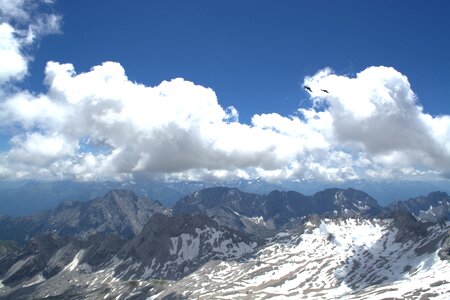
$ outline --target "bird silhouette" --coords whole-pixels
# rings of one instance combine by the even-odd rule
[[[322,89],[320,90],[326,93],[329,93],[329,91],[325,89]]]
[[[310,92],[312,93],[312,89],[308,86],[305,85],[304,88]]]

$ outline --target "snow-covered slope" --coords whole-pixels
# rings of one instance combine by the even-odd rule
[[[383,299],[387,298],[436,299],[448,299],[450,291],[449,232],[450,224],[424,225],[408,215],[397,214],[394,219],[368,219],[356,218],[324,219],[314,216],[305,219],[304,223],[292,229],[280,232],[265,244],[255,249],[234,233],[215,226],[205,217],[185,217],[177,220],[161,215],[153,216],[155,224],[144,229],[148,240],[139,235],[121,250],[129,252],[129,261],[117,256],[107,264],[93,267],[86,258],[88,252],[81,248],[66,264],[60,273],[50,278],[45,278],[40,273],[18,286],[0,288],[0,297],[7,295],[16,299],[42,298],[50,296],[71,299],[83,298],[92,299],[176,299],[180,298],[199,299],[263,299],[267,298],[318,299]],[[160,230],[167,227],[167,222],[172,222],[174,229]],[[168,246],[167,253],[155,251],[164,247]],[[198,269],[184,271],[184,267],[193,268],[196,262]],[[186,272],[183,278],[176,275]],[[152,250],[153,243],[160,243]],[[159,223],[161,228],[154,228]]]
[[[448,299],[450,291],[450,282],[445,274],[450,274],[450,263],[438,257],[438,248],[444,237],[448,235],[448,228],[442,228],[438,225],[428,228],[428,235],[403,242],[398,242],[398,231],[393,225],[392,220],[364,220],[352,219],[330,220],[324,219],[317,226],[310,222],[306,224],[304,233],[286,232],[278,234],[276,238],[250,258],[244,261],[223,262],[219,261],[211,261],[194,273],[173,284],[154,298],[176,294],[190,298],[202,298],[229,299],[246,297],[260,299],[272,297],[313,298],[340,299],[338,298],[377,299],[392,297],[422,296]]]
[[[60,299],[182,299],[264,299],[268,298],[317,299],[449,299],[450,291],[450,223],[427,223],[416,220],[411,214],[398,211],[392,214],[393,219],[355,218],[328,218],[312,215],[292,224],[258,246],[243,234],[220,225],[205,215],[182,215],[168,216],[156,213],[152,216],[139,235],[128,241],[115,236],[106,240],[99,235],[86,240],[48,236],[32,243],[20,253],[15,254],[14,260],[0,261],[0,266],[7,266],[0,274],[0,299],[39,299],[49,297]]]

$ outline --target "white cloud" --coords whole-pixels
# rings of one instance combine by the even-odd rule
[[[77,147],[77,143],[69,141],[63,136],[59,135],[45,135],[35,132],[29,133],[23,136],[14,136],[11,140],[12,149],[8,154],[8,160],[11,162],[30,164],[34,166],[46,166],[50,164],[54,161],[61,158],[73,156],[75,153]]]
[[[179,78],[149,87],[129,81],[122,66],[118,63],[108,62],[94,67],[89,72],[76,74],[73,65],[49,62],[46,69],[47,94],[33,95],[28,92],[17,92],[1,104],[0,113],[2,128],[13,127],[20,132],[11,139],[11,149],[2,155],[0,171],[4,177],[22,176],[73,177],[84,180],[100,178],[124,178],[136,173],[149,173],[179,179],[229,178],[236,177],[249,178],[260,177],[270,180],[279,180],[289,178],[304,178],[336,181],[371,176],[419,176],[449,172],[449,116],[433,117],[424,113],[418,104],[406,78],[392,68],[374,67],[365,70],[353,78],[335,75],[328,69],[304,80],[312,89],[313,108],[299,110],[300,116],[284,117],[276,113],[253,116],[251,125],[239,123],[237,111],[233,108],[225,109],[221,107],[213,90]],[[321,92],[320,88],[326,88],[330,93]]]
[[[15,32],[13,27],[6,23],[2,23],[0,26],[0,84],[9,81],[13,79],[17,80],[23,78],[27,71],[27,60],[25,56],[21,53],[20,48],[20,44],[14,36]]]
[[[12,139],[10,151],[4,154],[3,160],[21,174],[33,174],[26,169],[32,166],[47,167],[49,173],[85,179],[128,176],[135,172],[147,172],[192,178],[200,176],[212,176],[221,177],[240,176],[244,177],[259,176],[275,179],[292,176],[304,176],[312,172],[328,178],[347,177],[348,163],[342,168],[334,163],[343,158],[334,154],[323,134],[330,125],[316,122],[317,116],[322,114],[305,113],[306,123],[296,117],[286,118],[276,114],[254,116],[252,125],[237,123],[238,113],[234,108],[223,109],[219,104],[214,91],[179,78],[149,87],[129,81],[123,68],[117,63],[107,62],[85,73],[77,74],[72,65],[49,62],[46,69],[47,95],[33,95],[24,91],[13,95],[1,104],[1,116],[3,127],[13,126],[21,128],[21,133]],[[313,165],[314,161],[322,158],[329,161],[313,172],[304,164]],[[67,143],[67,149],[62,150],[60,142]],[[42,151],[42,145],[50,150]],[[325,175],[328,169],[332,174]],[[18,164],[26,160],[27,164]]]
[[[335,146],[349,145],[355,149],[359,149],[372,163],[381,165],[389,170],[397,170],[409,166],[414,168],[434,170],[445,174],[450,171],[450,149],[449,145],[450,135],[450,120],[449,116],[434,117],[424,112],[410,86],[407,77],[392,68],[384,67],[371,67],[359,73],[355,78],[335,75],[328,69],[322,71],[311,77],[305,78],[305,84],[312,87],[312,96],[316,105],[324,103],[328,105],[326,111],[330,113],[333,120],[333,131]],[[325,88],[329,93],[320,90]]]
[[[45,35],[59,32],[61,17],[52,13],[43,12],[41,7],[52,3],[47,1],[19,0],[0,0],[0,86],[12,81],[20,80],[27,74],[28,68],[28,63],[31,57],[26,50],[38,39]]]
[[[13,18],[21,20],[27,20],[29,17],[29,13],[24,9],[25,7],[25,3],[28,1],[22,0],[0,0],[0,12],[3,20],[4,19],[9,19]]]

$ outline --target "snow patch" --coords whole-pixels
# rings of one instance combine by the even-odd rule
[[[170,251],[170,255],[175,255],[177,252],[178,246],[178,242],[179,238],[177,237],[171,237],[171,242],[172,244],[169,250]]]
[[[184,233],[180,235],[181,242],[181,246],[178,255],[185,260],[191,260],[198,256],[199,252],[200,240],[198,236],[194,237],[189,234]]]
[[[76,254],[71,263],[70,263],[62,270],[67,271],[74,271],[77,267],[83,254],[84,254],[85,250],[81,250]]]
[[[23,287],[28,287],[42,282],[46,280],[45,279],[44,277],[41,273],[35,276],[31,279],[25,282],[22,286]]]
[[[263,217],[261,216],[257,216],[259,217],[253,217],[249,218],[250,220],[256,224],[262,225],[266,226],[266,222],[265,222]]]

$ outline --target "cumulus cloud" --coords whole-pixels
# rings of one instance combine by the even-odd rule
[[[313,104],[310,109],[300,109],[298,116],[285,117],[275,113],[254,116],[250,125],[239,123],[237,110],[221,107],[213,90],[179,78],[163,82],[157,86],[151,87],[129,81],[121,64],[109,62],[93,67],[89,72],[77,74],[72,65],[49,62],[45,71],[48,90],[46,94],[34,95],[28,92],[18,92],[1,103],[0,116],[2,128],[13,127],[21,132],[10,139],[11,149],[3,154],[1,172],[4,177],[17,176],[73,177],[84,180],[103,178],[123,178],[139,173],[149,173],[179,179],[229,178],[238,177],[244,178],[261,177],[270,180],[293,178],[339,181],[362,177],[435,174],[448,172],[450,152],[449,142],[449,116],[433,117],[424,113],[410,87],[407,78],[392,68],[374,67],[366,69],[353,78],[336,75],[327,69],[305,79],[305,83],[312,87],[311,97]],[[325,87],[330,93],[321,92]]]
[[[450,169],[450,162],[449,131],[450,121],[449,116],[442,116],[434,117],[424,112],[423,108],[419,105],[406,76],[389,67],[371,67],[359,73],[354,78],[336,75],[329,69],[322,70],[315,75],[305,79],[305,84],[312,87],[311,96],[316,107],[324,104],[333,121],[332,131],[334,138],[334,145],[352,147],[354,151],[359,151],[366,161],[366,165],[375,164],[385,169],[397,172],[402,170],[406,173],[412,173],[426,170],[433,172],[448,173]],[[321,89],[330,90],[325,94]],[[369,173],[376,174],[372,168]]]
[[[109,62],[93,67],[89,72],[76,74],[73,65],[48,62],[45,81],[48,86],[48,93],[39,95],[23,92],[12,95],[1,104],[0,115],[2,127],[13,126],[24,131],[11,139],[11,148],[3,157],[13,169],[20,169],[21,176],[33,176],[34,169],[28,173],[30,165],[41,167],[38,172],[52,176],[63,174],[81,179],[125,177],[137,172],[149,172],[188,179],[197,179],[204,176],[223,177],[242,177],[261,176],[277,179],[311,172],[304,164],[313,165],[320,156],[333,167],[328,168],[335,174],[342,174],[341,167],[330,162],[342,159],[340,155],[328,156],[328,143],[319,131],[324,124],[315,124],[313,116],[309,126],[298,118],[285,118],[276,114],[255,116],[252,125],[238,123],[238,112],[232,107],[225,109],[221,107],[213,90],[195,84],[180,78],[163,82],[153,88],[129,81],[121,64]],[[313,172],[327,176],[328,165],[324,163]],[[4,170],[4,176],[12,172]],[[50,151],[41,151],[47,147]]]

